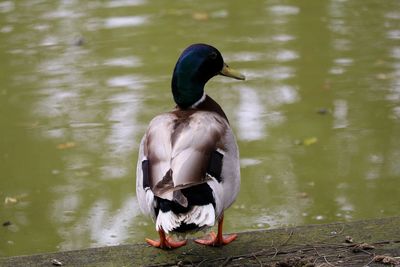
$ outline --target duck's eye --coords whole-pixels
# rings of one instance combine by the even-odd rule
[[[215,60],[217,57],[217,53],[216,52],[212,52],[209,56],[210,59]]]

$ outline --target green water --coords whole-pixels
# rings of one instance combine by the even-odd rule
[[[135,196],[135,171],[139,141],[151,117],[174,107],[170,92],[170,78],[177,56],[190,43],[205,42],[217,46],[230,65],[246,74],[247,80],[243,82],[216,76],[207,86],[207,91],[226,111],[238,139],[242,162],[242,184],[239,198],[226,214],[226,232],[230,232],[400,215],[400,2],[395,0],[379,1],[374,0],[252,1],[156,1],[137,0],[91,1],[21,1],[0,1],[0,256],[6,256],[141,242],[146,237],[156,238],[153,222],[140,214]]]

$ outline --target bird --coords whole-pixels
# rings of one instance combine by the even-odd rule
[[[215,47],[207,44],[198,43],[189,46],[184,50],[178,59],[173,72],[171,85],[173,98],[176,105],[171,111],[155,116],[151,121],[140,143],[137,166],[136,183],[136,195],[141,212],[153,218],[160,240],[146,238],[146,242],[151,246],[163,249],[173,249],[186,245],[187,240],[173,240],[172,235],[185,236],[190,233],[211,228],[218,222],[218,233],[212,232],[203,238],[195,239],[196,243],[212,246],[220,246],[228,244],[237,238],[237,234],[223,235],[224,211],[236,200],[240,186],[240,173],[239,154],[237,142],[227,117],[220,105],[205,93],[204,87],[209,80],[215,76],[220,75],[244,81],[246,76],[231,68],[225,63],[221,54]]]

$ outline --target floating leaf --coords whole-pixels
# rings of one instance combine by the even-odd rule
[[[22,194],[14,196],[9,196],[5,197],[4,203],[7,205],[8,204],[15,204],[19,202],[19,201],[24,199],[29,195],[25,193]]]
[[[308,198],[309,196],[307,192],[300,192],[297,194],[299,198]]]
[[[318,142],[318,139],[315,137],[309,137],[311,138],[307,138],[303,140],[303,144],[306,146],[309,146],[314,144]]]
[[[376,75],[376,78],[380,80],[386,80],[388,77],[388,75],[384,73],[380,73]]]
[[[192,14],[192,18],[195,20],[200,21],[205,21],[209,19],[209,14],[205,12],[195,12]]]
[[[65,142],[67,143],[62,143],[57,145],[57,149],[61,149],[60,150],[72,148],[76,146],[76,143],[74,142]]]
[[[6,205],[9,204],[16,204],[18,202],[17,198],[13,197],[6,197],[4,201],[4,202]]]

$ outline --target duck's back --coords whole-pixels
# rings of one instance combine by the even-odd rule
[[[227,120],[217,112],[194,109],[181,110],[177,109],[171,112],[159,115],[152,120],[142,141],[140,155],[143,159],[141,164],[138,163],[137,188],[149,188],[156,198],[171,201],[177,203],[184,208],[188,208],[195,200],[189,198],[196,197],[196,193],[187,190],[202,191],[198,194],[208,195],[204,190],[209,190],[215,210],[217,216],[234,201],[239,189],[239,165],[237,145],[234,136]],[[146,199],[145,194],[141,198],[139,194],[146,192],[138,192],[140,207],[144,212],[156,215],[157,211],[153,211],[146,201],[140,201],[140,199]],[[231,183],[225,183],[224,179],[230,179]],[[200,188],[205,183],[206,187]]]

